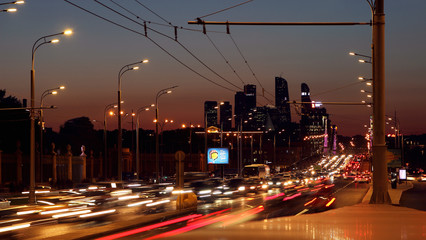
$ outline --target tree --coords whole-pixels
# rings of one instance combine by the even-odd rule
[[[68,120],[60,127],[59,137],[60,139],[60,145],[64,153],[67,144],[70,144],[72,147],[73,155],[80,155],[81,153],[80,147],[83,145],[85,146],[87,150],[94,150],[95,152],[99,152],[101,148],[102,140],[97,139],[93,124],[88,117],[81,117]]]
[[[28,152],[29,140],[30,120],[29,111],[23,109],[23,105],[16,97],[12,96],[6,96],[6,89],[0,89],[0,149],[6,152],[10,153],[16,151],[16,146],[18,141],[21,142],[24,152]],[[9,108],[15,108],[10,110],[4,110]]]

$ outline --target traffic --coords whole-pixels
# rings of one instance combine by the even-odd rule
[[[221,223],[227,225],[233,223],[284,216],[311,213],[325,211],[335,207],[337,199],[335,193],[351,183],[366,184],[370,182],[369,172],[365,170],[361,171],[362,167],[358,156],[341,156],[325,157],[306,169],[294,169],[290,171],[272,172],[269,166],[264,164],[246,165],[242,170],[240,176],[231,175],[218,177],[208,177],[204,174],[185,174],[190,178],[185,181],[183,189],[177,189],[171,176],[168,181],[159,183],[148,183],[143,181],[103,182],[78,184],[74,188],[66,189],[51,189],[46,186],[41,188],[36,192],[37,205],[16,204],[29,193],[24,191],[20,196],[6,201],[13,202],[9,207],[0,209],[0,234],[1,238],[10,237],[25,238],[25,229],[32,228],[42,236],[47,237],[60,236],[77,232],[91,225],[91,234],[105,235],[104,231],[97,233],[93,230],[93,226],[101,226],[106,225],[121,231],[115,226],[118,222],[127,221],[143,224],[148,220],[162,223],[164,219],[193,216],[178,224],[187,226],[189,222],[203,216],[213,223]],[[177,202],[182,194],[193,194],[196,207],[183,212],[177,208]],[[44,226],[53,224],[64,225],[59,232],[54,230],[36,231]],[[224,211],[219,214],[222,218],[216,219],[217,211]],[[226,221],[222,219],[224,215],[228,216]],[[82,236],[89,233],[83,231]]]

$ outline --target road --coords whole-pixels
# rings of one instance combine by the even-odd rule
[[[400,200],[400,206],[411,208],[419,210],[426,211],[426,182],[421,182],[413,181],[413,188],[405,191],[402,194]]]
[[[283,193],[277,190],[271,191],[239,198],[235,199],[227,199],[217,200],[213,203],[207,203],[199,205],[197,213],[199,215],[188,221],[184,220],[174,223],[168,224],[166,220],[164,225],[159,227],[154,228],[154,224],[123,232],[120,239],[153,239],[167,236],[171,236],[204,227],[221,229],[221,228],[248,221],[264,220],[277,217],[301,214],[309,214],[310,212],[304,205],[312,199],[315,192],[307,191],[302,194],[296,192],[290,193]],[[356,183],[350,180],[339,180],[334,182],[334,195],[336,199],[334,207],[341,207],[353,205],[361,202],[365,194],[368,190],[369,184],[363,183]],[[114,239],[113,235],[111,236],[104,239]]]

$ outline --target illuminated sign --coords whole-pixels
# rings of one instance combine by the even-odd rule
[[[402,180],[406,180],[407,179],[406,176],[406,169],[400,169],[399,172],[399,179]]]
[[[228,148],[209,148],[207,152],[207,163],[210,164],[229,164],[229,153]]]

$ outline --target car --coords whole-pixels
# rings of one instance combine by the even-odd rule
[[[422,174],[419,178],[418,180],[421,181],[426,181],[426,174]]]
[[[247,185],[246,185],[247,187],[246,188],[248,192],[256,193],[260,191],[267,191],[269,187],[267,182],[259,179],[250,179],[246,181]]]
[[[327,185],[323,187],[320,190],[314,194],[309,201],[304,204],[305,207],[311,212],[319,212],[328,210],[334,207],[335,201],[336,199],[333,193],[334,191],[333,187],[331,185]]]
[[[227,181],[213,190],[213,195],[217,197],[233,197],[244,196],[247,192],[247,185],[246,181],[242,178],[234,178]]]
[[[274,177],[268,180],[269,189],[270,188],[281,188],[283,186],[284,182],[284,180],[280,177]]]
[[[214,183],[212,181],[208,180],[198,180],[190,183],[189,186],[192,190],[197,196],[197,199],[209,202],[213,202],[215,197],[214,197],[212,193],[215,187]]]
[[[364,174],[360,175],[357,175],[354,180],[356,181],[354,182],[363,183],[370,183],[371,181],[371,175],[369,174]]]

